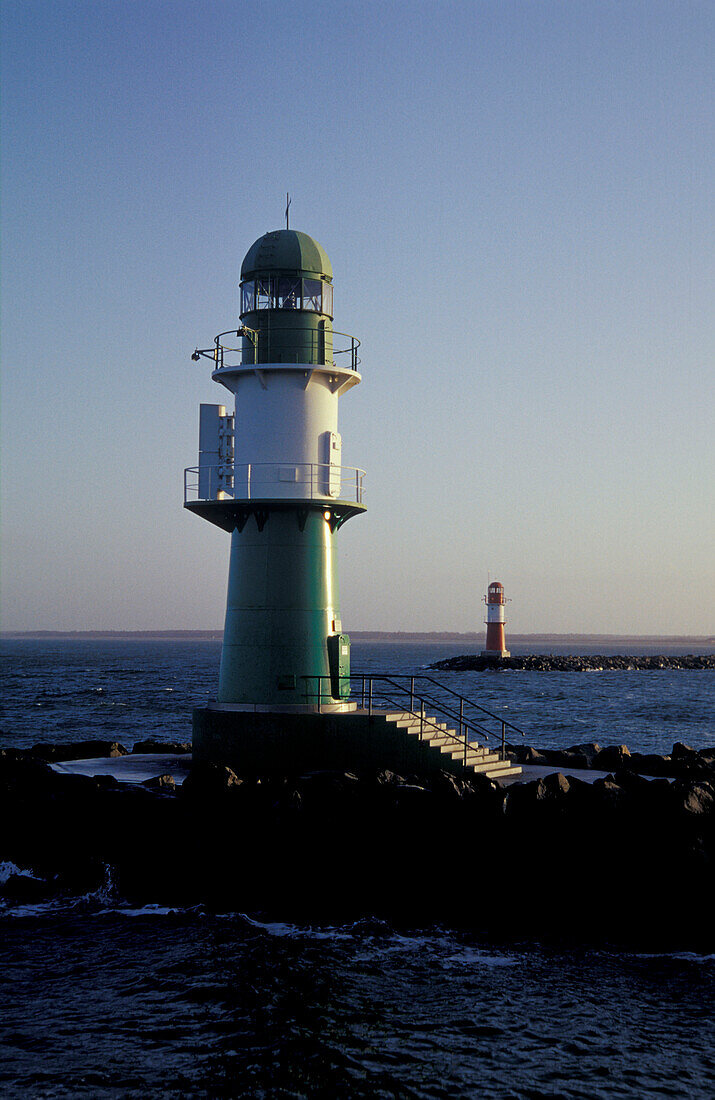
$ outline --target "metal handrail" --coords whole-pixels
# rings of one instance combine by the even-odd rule
[[[442,702],[414,689],[415,679],[424,679],[440,687],[439,682],[427,677],[377,675],[357,673],[362,682],[361,705],[364,710],[366,697],[368,714],[373,714],[374,681],[384,682],[401,692],[407,693],[408,689],[397,683],[398,679],[410,679],[409,695],[410,705],[407,713],[420,720],[419,740],[422,740],[425,724],[448,737],[462,747],[463,763],[466,767],[468,750],[478,746],[479,742],[469,740],[469,732],[478,732],[489,742],[493,735],[478,722],[465,720],[463,703],[467,703],[483,711],[501,722],[501,758],[506,761],[506,726],[516,727],[471,701],[448,688],[450,693],[460,698],[460,711],[458,715],[445,706]],[[438,722],[427,717],[425,713],[425,702],[435,708],[442,716],[459,723],[459,732],[442,730]],[[308,688],[308,681],[316,681],[318,685],[316,697],[320,709],[322,701],[322,681],[332,681],[332,676],[316,675],[302,677],[306,682],[306,702],[310,699]],[[405,709],[400,701],[390,697],[384,692],[379,693],[387,703]],[[416,698],[420,705],[418,710],[414,708]]]
[[[506,720],[478,704],[468,697],[462,695],[441,682],[431,677],[420,675],[418,676],[409,678],[424,680],[437,686],[442,690],[460,699],[496,720],[503,723],[507,727],[514,730],[525,737],[525,732],[514,724]],[[394,678],[406,678],[404,674],[396,674]]]
[[[333,500],[348,500],[363,504],[365,471],[361,468],[325,463],[231,463],[185,468],[184,473],[184,502],[230,498],[240,500],[261,499],[267,495],[262,490],[271,485],[280,489],[280,496],[290,500],[318,499],[327,503]],[[297,478],[294,482],[264,475],[292,468],[296,470]],[[200,495],[202,474],[206,478],[209,495]],[[308,489],[310,495],[306,496],[300,491]],[[286,491],[292,486],[295,490],[294,494]]]
[[[358,352],[361,343],[358,338],[331,328],[326,330],[303,328],[298,326],[278,327],[272,330],[259,331],[245,326],[219,333],[215,338],[213,347],[200,349],[196,348],[190,357],[196,362],[202,357],[214,362],[214,369],[219,370],[225,367],[250,366],[261,367],[259,352],[261,348],[261,336],[270,338],[273,332],[277,337],[289,333],[297,333],[303,336],[322,337],[322,343],[325,344],[325,338],[342,337],[351,342],[345,347],[331,347],[332,356],[350,355],[350,369],[356,372],[361,362]],[[243,360],[243,347],[234,347],[228,343],[224,343],[222,338],[230,336],[240,338],[247,337],[252,347],[252,358]],[[324,349],[322,362],[313,365],[337,366],[334,359],[326,360]],[[314,354],[318,353],[319,349],[314,349]],[[239,356],[234,361],[233,356]]]

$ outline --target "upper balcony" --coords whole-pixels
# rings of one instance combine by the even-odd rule
[[[310,326],[282,325],[253,330],[245,326],[219,333],[215,338],[213,347],[195,350],[191,358],[197,362],[202,356],[212,362],[214,372],[226,369],[244,368],[271,363],[299,363],[357,372],[361,361],[358,352],[360,341],[355,337],[322,325]]]

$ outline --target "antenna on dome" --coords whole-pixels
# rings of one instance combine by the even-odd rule
[[[291,199],[289,194],[287,191],[286,196],[286,208],[285,212],[286,222],[286,229],[290,228],[289,227],[289,208],[291,204]]]

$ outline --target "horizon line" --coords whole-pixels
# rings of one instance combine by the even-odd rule
[[[105,637],[130,638],[186,638],[223,639],[223,629],[165,629],[143,630],[119,629],[53,630],[37,629],[33,630],[0,630],[0,639],[25,638],[96,638]],[[528,633],[509,632],[509,641],[540,639],[598,639],[611,640],[616,639],[672,641],[695,641],[711,644],[715,643],[715,636],[695,634],[622,634],[594,632],[552,632],[537,631]],[[355,630],[350,632],[350,638],[381,638],[465,640],[483,640],[485,631],[472,631],[466,632],[438,630],[416,631]]]

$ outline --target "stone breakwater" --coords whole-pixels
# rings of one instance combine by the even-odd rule
[[[713,951],[715,934],[709,897],[715,871],[715,748],[699,751],[676,745],[661,765],[677,777],[646,779],[632,767],[634,757],[622,746],[573,745],[570,760],[539,780],[503,787],[485,777],[399,775],[389,772],[318,772],[257,781],[218,765],[194,766],[181,787],[168,774],[140,784],[120,784],[110,776],[89,777],[55,772],[48,762],[57,746],[0,752],[0,862],[34,874],[10,873],[3,888],[7,904],[38,902],[98,889],[109,871],[119,895],[132,904],[204,905],[220,911],[259,912],[272,919],[336,921],[372,916],[415,925],[437,922],[466,927],[498,939],[537,937],[570,942],[612,942]],[[613,766],[608,775],[590,784],[568,772],[571,762]],[[106,742],[105,756],[127,753],[120,744]],[[550,759],[548,750],[524,749],[543,763]]]
[[[531,655],[504,657],[488,657],[466,654],[445,659],[430,665],[429,669],[453,671],[498,671],[503,670],[526,671],[598,671],[669,670],[674,669],[699,670],[715,668],[715,654],[701,655],[659,656],[589,655],[584,656],[564,655]]]

